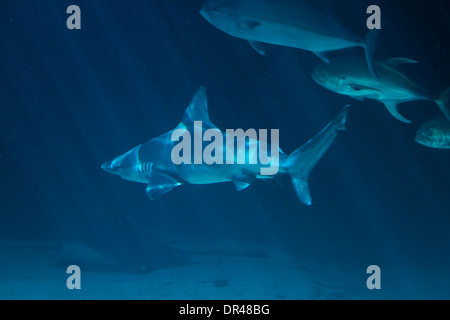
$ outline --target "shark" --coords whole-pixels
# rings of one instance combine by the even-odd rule
[[[251,154],[248,153],[251,143],[261,144],[260,140],[252,141],[248,139],[245,144],[233,146],[238,149],[234,156],[247,152],[244,163],[235,162],[231,164],[183,163],[175,164],[172,157],[174,148],[180,143],[173,136],[176,131],[182,129],[192,133],[199,129],[197,124],[201,121],[201,131],[211,130],[222,135],[226,139],[227,133],[220,130],[209,120],[206,87],[201,86],[195,94],[187,108],[181,121],[176,128],[135,147],[123,154],[103,163],[100,167],[106,172],[117,175],[126,180],[146,184],[146,194],[152,200],[158,199],[162,195],[180,186],[190,184],[211,184],[225,182],[233,182],[238,191],[245,189],[257,179],[271,179],[280,174],[289,174],[297,196],[302,203],[308,206],[312,204],[308,180],[311,172],[318,162],[333,143],[339,131],[345,130],[349,106],[344,107],[333,120],[326,125],[319,133],[289,155],[279,149],[275,152],[271,151],[268,163],[263,164],[259,161],[250,162]],[[270,166],[276,159],[277,165],[276,175],[261,174],[261,166]],[[223,147],[227,149],[228,144]]]
[[[363,47],[369,68],[375,76],[376,72],[373,65],[373,58],[378,31],[374,30],[369,31],[364,39],[352,33],[330,16],[312,7],[303,1],[281,0],[207,0],[202,5],[200,13],[208,22],[220,30],[234,37],[247,40],[254,49],[261,55],[265,54],[263,43],[285,46],[306,50],[315,53],[322,61],[329,62],[327,52],[355,47]]]
[[[382,102],[393,117],[405,123],[412,123],[398,112],[398,105],[407,102],[421,100],[425,100],[434,101],[445,116],[450,120],[450,87],[437,96],[432,95],[409,78],[400,70],[399,66],[406,64],[415,64],[417,61],[405,58],[392,58],[385,60],[375,62],[375,68],[377,73],[377,77],[373,76],[363,60],[358,57],[342,57],[329,64],[322,63],[313,70],[312,75],[313,80],[325,88],[339,94],[346,95],[358,100],[370,99]]]

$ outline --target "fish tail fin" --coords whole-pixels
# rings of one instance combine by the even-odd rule
[[[370,71],[374,76],[378,78],[378,76],[376,72],[374,58],[374,53],[378,36],[379,36],[379,31],[377,30],[371,30],[367,35],[362,45],[364,49],[368,66]]]
[[[440,94],[439,98],[436,100],[435,101],[440,109],[449,121],[450,119],[450,87]]]
[[[321,158],[331,145],[337,135],[338,131],[342,131],[346,129],[346,123],[349,106],[345,106],[341,111],[334,120],[333,120],[315,136],[299,148],[292,152],[287,161],[287,170],[291,177],[292,183],[298,198],[304,204],[310,206],[312,203],[312,199],[310,193],[308,180],[311,172]]]

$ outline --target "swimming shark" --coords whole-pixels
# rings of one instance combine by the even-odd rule
[[[405,64],[417,63],[416,61],[404,58],[393,58],[382,61],[376,61],[374,66],[378,76],[375,78],[366,65],[364,60],[358,57],[341,57],[328,64],[323,63],[316,67],[312,74],[312,78],[320,85],[332,91],[340,94],[347,95],[357,100],[372,99],[382,102],[394,118],[406,123],[412,122],[400,114],[397,108],[399,104],[411,101],[422,100],[427,100],[434,101],[446,117],[450,120],[450,87],[437,97],[431,95],[415,83],[399,70],[399,65]]]
[[[374,30],[370,31],[365,39],[361,39],[353,34],[328,15],[310,6],[303,1],[273,0],[208,0],[203,3],[200,13],[207,21],[220,30],[232,36],[243,39],[248,40],[251,46],[259,53],[264,55],[265,51],[262,43],[266,43],[302,49],[313,52],[323,61],[328,62],[327,52],[337,50],[354,47],[360,47],[364,49],[369,69],[376,75],[373,65],[373,55],[378,31]]]
[[[209,130],[222,134],[226,140],[227,134],[219,130],[209,119],[206,92],[206,87],[200,87],[189,104],[181,121],[176,128],[158,137],[152,139],[109,161],[102,163],[101,168],[105,171],[119,176],[126,180],[147,184],[146,192],[149,198],[153,200],[179,186],[186,184],[209,184],[232,181],[238,191],[245,189],[256,179],[272,179],[275,175],[261,175],[261,166],[269,167],[271,163],[263,165],[259,162],[255,163],[250,163],[249,144],[254,142],[247,140],[244,146],[237,144],[238,151],[235,156],[243,152],[247,153],[246,161],[242,164],[235,162],[231,164],[205,164],[186,163],[175,164],[173,160],[173,151],[180,141],[173,138],[177,130],[185,130],[192,133],[199,129],[197,124],[201,121],[203,133]],[[291,176],[293,186],[300,201],[309,206],[312,202],[309,189],[308,179],[312,170],[331,145],[340,130],[345,130],[345,127],[349,106],[345,106],[335,118],[315,136],[289,155],[283,153],[280,148],[277,153],[272,150],[268,162],[276,161],[278,165],[276,175],[286,173]],[[202,148],[200,152],[206,149]]]

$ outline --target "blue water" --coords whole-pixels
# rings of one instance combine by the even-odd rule
[[[0,8],[0,241],[33,247],[33,243],[78,243],[121,261],[120,267],[111,271],[123,274],[150,273],[167,268],[188,266],[191,262],[163,240],[169,238],[187,238],[206,243],[222,239],[278,246],[299,261],[309,261],[328,266],[347,265],[360,283],[359,291],[365,292],[366,267],[375,264],[381,267],[383,286],[380,292],[370,292],[369,298],[450,298],[450,288],[442,283],[450,267],[450,154],[448,150],[428,149],[414,142],[415,130],[439,111],[432,101],[411,102],[400,107],[400,112],[414,123],[407,125],[395,120],[379,102],[355,100],[326,90],[311,80],[310,73],[320,60],[309,51],[266,45],[266,56],[260,56],[243,40],[231,37],[211,25],[199,15],[201,0],[136,0],[127,2],[115,0],[1,0]],[[154,202],[146,198],[145,185],[125,181],[99,169],[103,162],[175,127],[196,90],[201,85],[207,86],[210,118],[219,128],[276,128],[280,130],[280,147],[289,154],[318,132],[346,104],[352,104],[346,132],[342,132],[311,174],[310,183],[313,206],[307,207],[299,203],[287,175],[272,181],[257,181],[244,191],[237,192],[231,183],[179,187]],[[404,66],[405,73],[435,95],[450,85],[449,7],[447,1],[397,1],[376,1],[382,10],[383,24],[375,54],[378,59],[404,57],[417,60],[420,64]],[[366,9],[373,1],[330,1],[315,4],[363,37],[366,32]],[[66,8],[72,4],[80,5],[82,30],[68,30]],[[20,277],[18,262],[7,262],[4,255],[2,273]],[[331,54],[336,56],[348,54],[363,55],[360,47]],[[428,286],[415,286],[419,279]],[[27,298],[26,291],[14,296]],[[272,297],[296,298],[279,294]],[[349,294],[345,298],[358,298]]]

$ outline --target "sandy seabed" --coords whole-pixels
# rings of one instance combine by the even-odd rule
[[[357,270],[353,267],[333,264],[326,265],[305,261],[299,261],[290,254],[277,247],[259,244],[226,240],[211,242],[188,239],[171,240],[171,245],[187,252],[189,256],[190,264],[183,266],[158,269],[150,272],[132,273],[115,271],[106,272],[87,270],[81,267],[81,289],[68,290],[66,283],[69,276],[65,268],[58,264],[58,253],[65,244],[57,243],[15,242],[6,241],[0,242],[0,300],[17,299],[102,299],[201,300],[277,300],[334,299],[450,299],[450,282],[444,271],[442,278],[434,272],[432,280],[426,277],[419,279],[416,275],[425,274],[421,270],[403,269],[411,275],[403,275],[405,279],[416,279],[413,284],[403,281],[393,284],[392,279],[386,280],[387,284],[382,286],[381,290],[369,290],[366,285],[367,275],[364,270]]]

